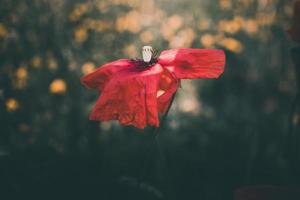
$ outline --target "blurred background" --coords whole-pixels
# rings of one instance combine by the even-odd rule
[[[297,141],[296,134],[299,130],[299,116],[294,110],[297,103],[294,99],[297,91],[295,67],[290,56],[290,49],[295,45],[286,34],[286,30],[291,24],[294,2],[286,0],[109,0],[0,0],[0,192],[11,197],[28,196],[49,197],[96,197],[100,199],[234,199],[234,191],[241,187],[255,185],[294,185],[299,182],[298,153],[291,148],[291,142]],[[167,118],[154,139],[152,129],[139,130],[132,127],[124,127],[115,122],[102,123],[88,120],[88,116],[99,94],[95,91],[85,89],[79,82],[79,78],[105,63],[121,58],[131,58],[140,57],[142,45],[150,45],[160,51],[175,47],[216,48],[225,50],[227,59],[225,73],[218,80],[184,80]]]

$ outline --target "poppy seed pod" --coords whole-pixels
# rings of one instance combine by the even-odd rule
[[[293,21],[291,28],[287,31],[291,38],[291,39],[300,44],[300,0],[296,1],[294,6]]]
[[[144,46],[142,49],[142,55],[144,62],[148,62],[147,63],[151,61],[152,56],[153,52],[153,48],[150,46]]]

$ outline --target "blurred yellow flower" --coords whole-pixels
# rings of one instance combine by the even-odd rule
[[[22,66],[18,68],[16,72],[16,75],[17,79],[23,79],[27,78],[28,73],[27,72],[26,68],[23,66]]]
[[[12,112],[19,108],[19,104],[17,100],[13,98],[10,98],[6,100],[6,109],[8,112]]]
[[[178,15],[174,15],[170,17],[167,20],[167,24],[168,28],[175,30],[179,29],[182,26],[183,22],[182,17]]]
[[[258,32],[258,25],[256,21],[252,19],[247,20],[244,24],[244,27],[245,31],[249,34],[254,34]]]
[[[79,28],[77,28],[74,32],[75,41],[79,43],[81,43],[85,41],[86,41],[87,37],[88,39],[88,34],[86,29],[81,27]]]
[[[94,29],[95,30],[98,32],[102,32],[110,29],[113,25],[113,23],[108,21],[103,21],[100,20],[96,21],[96,23]]]
[[[26,87],[27,83],[28,74],[27,69],[23,66],[22,66],[18,68],[15,73],[15,78],[14,83],[13,83],[16,88],[18,89],[22,89]]]
[[[110,2],[115,5],[128,5],[132,7],[134,7],[141,3],[141,1],[137,0],[111,0]]]
[[[208,20],[205,20],[203,19],[199,21],[198,26],[199,30],[204,31],[202,30],[207,30],[209,28],[210,24]]]
[[[244,23],[245,19],[241,16],[237,15],[238,16],[234,16],[233,21],[240,27],[242,27]]]
[[[80,4],[76,6],[69,16],[69,20],[72,21],[78,21],[82,15],[86,13],[86,11],[87,13],[89,9],[89,5],[85,3],[81,4]]]
[[[8,34],[8,32],[5,26],[3,25],[5,24],[0,23],[0,39],[3,38],[5,38]]]
[[[271,25],[275,22],[276,18],[276,12],[273,12],[269,13],[258,13],[256,17],[256,21],[258,24],[258,25],[262,26],[266,26]]]
[[[219,0],[219,5],[221,9],[225,10],[229,10],[231,8],[232,4],[231,0]]]
[[[140,34],[140,38],[143,43],[148,44],[153,40],[153,34],[149,31],[145,31]]]
[[[109,4],[108,6],[108,1],[101,1],[97,2],[97,7],[99,11],[103,13],[107,12],[108,8]]]
[[[31,61],[31,66],[34,68],[39,68],[41,66],[42,62],[41,58],[38,56],[34,56]]]
[[[173,30],[168,28],[169,27],[163,24],[160,29],[162,35],[164,39],[170,41],[170,39],[174,36],[174,32]]]
[[[193,29],[189,28],[187,28],[180,31],[179,31],[177,35],[171,38],[171,40],[169,42],[169,46],[172,48],[186,47],[190,47],[191,46],[193,42],[195,37],[195,33]]]
[[[52,81],[49,87],[49,91],[54,94],[64,94],[66,92],[67,88],[65,81],[62,79],[56,79]]]
[[[174,35],[179,28],[183,25],[183,22],[182,17],[181,17],[178,15],[174,15],[170,17],[169,17],[165,20],[162,22],[161,29],[161,33],[164,39],[170,42],[171,44],[172,40],[174,44],[175,40],[174,39],[178,40],[179,39],[178,36],[174,36]]]
[[[118,32],[129,31],[133,33],[137,33],[141,30],[141,26],[140,21],[141,20],[140,13],[135,10],[132,10],[124,16],[120,17],[116,20],[116,29]]]
[[[225,38],[223,39],[219,42],[220,44],[221,45],[233,52],[238,53],[239,53],[243,50],[243,46],[242,43],[237,40],[233,38]]]
[[[98,32],[100,32],[110,29],[112,27],[113,23],[108,21],[97,20],[90,18],[86,18],[85,20],[84,18],[83,25],[82,23],[84,29],[89,29],[94,30]]]
[[[47,61],[48,67],[48,69],[52,71],[56,70],[58,68],[58,64],[55,58],[51,57],[50,58],[49,57]]]
[[[123,50],[123,53],[133,58],[138,56],[138,54],[136,46],[134,44],[131,44],[126,46],[125,47]]]
[[[87,62],[83,64],[81,68],[82,73],[85,75],[90,73],[94,71],[95,69],[95,64],[91,62]]]
[[[215,45],[215,40],[214,36],[213,36],[209,34],[204,34],[202,37],[201,35],[200,42],[204,47],[208,48],[213,47],[214,43]]]
[[[97,23],[95,19],[90,18],[86,18],[84,19],[82,24],[84,28],[89,29],[94,29],[96,27],[96,23]]]
[[[240,25],[239,21],[231,20],[233,21],[225,20],[220,20],[218,26],[219,31],[226,32],[232,34],[237,33],[241,28],[241,23]]]
[[[138,8],[141,12],[142,13],[148,15],[152,15],[152,17],[154,13],[159,9],[156,5],[157,5],[155,1],[153,0],[149,0],[145,1],[136,1],[139,2],[139,5],[137,6]]]

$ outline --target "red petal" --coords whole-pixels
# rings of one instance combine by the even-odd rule
[[[122,70],[127,69],[134,66],[134,63],[127,59],[121,59],[110,63],[108,63],[98,68],[93,72],[80,78],[81,83],[90,89],[97,89],[101,92],[103,90],[106,84],[112,77],[115,73],[117,73]]]
[[[225,55],[222,50],[210,49],[199,49],[183,48],[178,49],[174,49],[163,51],[158,59],[158,63],[159,63],[166,68],[171,72],[179,79],[185,79],[206,78],[216,78],[220,76],[224,71],[225,59]]]
[[[178,87],[179,83],[179,80],[174,77],[169,71],[165,69],[160,78],[159,86],[159,90],[163,90],[164,92],[165,93],[158,97],[158,111],[163,114],[165,114],[168,108],[171,101],[173,95],[176,91]]]
[[[158,64],[157,64],[147,69],[141,69],[137,67],[133,67],[130,69],[124,70],[115,75],[106,86],[96,104],[90,116],[90,119],[106,121],[111,120],[119,120],[120,123],[124,125],[133,125],[138,128],[144,128],[147,124],[158,127],[159,123],[157,107],[157,97],[156,99],[160,75],[162,71],[162,67]]]

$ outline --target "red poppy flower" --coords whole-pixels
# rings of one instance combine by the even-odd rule
[[[157,59],[148,66],[144,66],[142,60],[121,59],[104,65],[100,67],[90,74],[81,77],[81,83],[88,88],[98,90],[101,94],[96,103],[90,115],[90,120],[99,120],[104,121],[113,120],[117,120],[123,125],[132,125],[138,128],[143,128],[149,125],[159,127],[159,120],[158,113],[165,114],[171,101],[173,95],[178,88],[180,79],[212,78],[216,78],[220,76],[224,70],[225,60],[225,55],[222,50],[210,49],[199,49],[181,48],[163,51]],[[158,95],[158,91],[163,91],[163,94]]]
[[[289,34],[292,39],[297,42],[300,43],[300,2],[299,0],[295,2],[294,9],[293,23],[291,28],[288,31]]]

